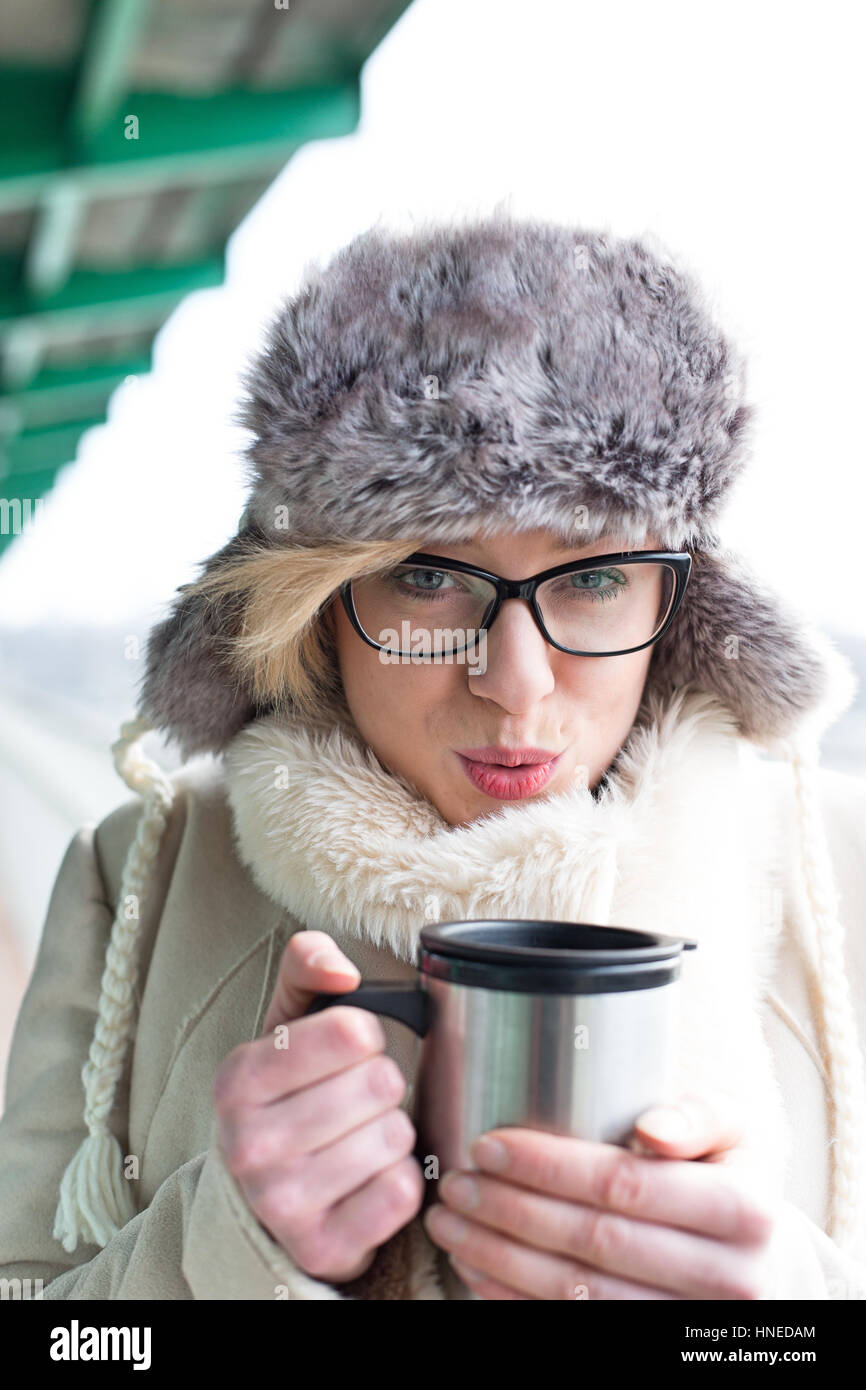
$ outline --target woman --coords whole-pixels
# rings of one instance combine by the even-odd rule
[[[855,693],[849,666],[719,546],[716,513],[744,463],[751,408],[743,403],[741,358],[709,316],[694,280],[644,243],[498,215],[462,227],[360,235],[280,310],[247,388],[251,496],[239,529],[151,633],[138,714],[113,748],[120,773],[141,796],[73,837],[57,878],[34,973],[14,1033],[0,1136],[0,1267],[43,1282],[46,1298],[554,1299],[863,1298],[866,1249],[861,1173],[864,1106],[863,783],[817,766],[818,738]],[[343,1006],[304,1017],[314,993],[350,991],[360,978],[412,978],[419,928],[428,921],[526,916],[681,932],[700,944],[685,960],[677,1103],[645,1114],[628,1149],[509,1127],[474,1147],[474,1179],[444,1181],[427,1211],[410,1114],[415,1041],[401,1025]],[[149,727],[177,742],[187,763],[170,778],[140,752]]]

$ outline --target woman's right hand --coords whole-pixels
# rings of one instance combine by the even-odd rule
[[[303,1017],[316,993],[347,993],[361,982],[359,973],[325,932],[306,930],[293,935],[286,948],[260,1039],[234,1047],[215,1071],[212,1091],[222,1156],[260,1223],[298,1266],[313,1278],[334,1284],[355,1279],[371,1265],[378,1248],[416,1215],[422,1204],[425,1181],[414,1153],[415,1127],[400,1106],[407,1084],[396,1063],[385,1055],[385,1032],[376,1014],[340,1005]]]

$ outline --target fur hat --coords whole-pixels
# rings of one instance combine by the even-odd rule
[[[738,350],[713,321],[694,277],[648,243],[548,222],[520,220],[500,212],[482,220],[395,234],[371,228],[340,251],[325,268],[308,268],[304,286],[279,309],[261,354],[248,373],[240,421],[250,430],[248,503],[236,536],[203,564],[206,573],[253,541],[278,546],[340,539],[390,540],[423,532],[431,544],[509,528],[547,527],[580,547],[612,531],[637,549],[655,532],[664,548],[689,550],[693,561],[688,593],[668,633],[653,649],[647,686],[672,690],[688,682],[716,693],[731,710],[744,737],[769,747],[830,698],[823,722],[846,709],[856,690],[852,674],[826,637],[789,609],[751,573],[741,557],[722,547],[715,527],[719,513],[746,461],[754,408],[744,400],[744,366]],[[219,751],[261,710],[226,665],[223,653],[243,618],[239,604],[210,602],[180,590],[169,615],[150,632],[138,713],[178,745],[183,755]]]

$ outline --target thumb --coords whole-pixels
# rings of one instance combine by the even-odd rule
[[[285,949],[280,965],[277,982],[263,1027],[262,1035],[269,1033],[278,1025],[302,1017],[315,995],[321,993],[346,993],[357,987],[361,979],[359,970],[343,953],[327,933],[315,930],[302,930],[292,936]]]
[[[698,1159],[725,1152],[738,1146],[744,1138],[745,1125],[741,1106],[729,1092],[719,1091],[704,1095],[691,1092],[682,1095],[669,1105],[654,1106],[641,1115],[634,1126],[635,1143],[630,1146],[653,1154],[686,1159]]]

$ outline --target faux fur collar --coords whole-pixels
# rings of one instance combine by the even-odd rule
[[[773,971],[780,937],[785,873],[768,788],[758,753],[737,735],[733,716],[713,695],[684,686],[664,706],[651,699],[645,720],[636,723],[596,798],[581,784],[537,802],[510,803],[467,826],[453,827],[405,781],[385,768],[367,746],[343,729],[281,723],[274,715],[252,723],[233,739],[223,758],[239,853],[262,889],[307,927],[364,936],[402,960],[415,961],[420,928],[427,922],[500,917],[581,921],[687,935],[700,944],[683,958],[680,1065],[676,1088],[722,1086],[751,1103],[754,1130],[763,1133],[775,1161],[788,1152],[782,1106],[759,1016],[760,1000]]]

